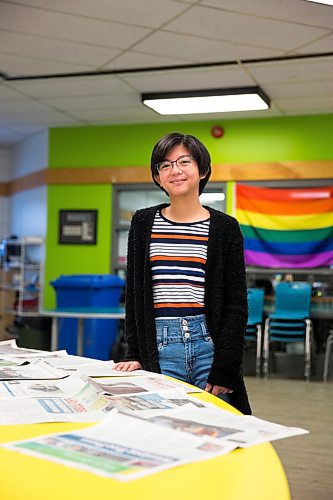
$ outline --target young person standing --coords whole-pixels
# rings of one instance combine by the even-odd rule
[[[134,214],[129,232],[126,295],[126,312],[125,327],[128,350],[125,360],[116,365],[117,370],[130,371],[143,368],[150,371],[162,373],[195,385],[227,401],[246,415],[251,413],[242,374],[244,347],[244,336],[247,320],[247,295],[242,236],[237,221],[232,217],[214,209],[201,205],[199,198],[211,174],[211,162],[209,153],[204,145],[194,136],[177,133],[171,133],[160,139],[153,149],[151,160],[152,177],[155,184],[167,193],[170,203],[139,210]]]

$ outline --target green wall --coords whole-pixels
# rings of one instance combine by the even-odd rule
[[[120,165],[148,165],[152,146],[163,135],[172,131],[178,131],[195,135],[203,141],[211,152],[213,163],[230,162],[249,162],[291,160],[309,160],[332,159],[333,151],[333,115],[315,115],[311,116],[233,120],[220,120],[208,122],[193,122],[90,127],[50,129],[49,167],[84,167]],[[214,139],[210,134],[211,127],[217,124],[223,125],[226,134],[220,139]]]
[[[58,277],[62,274],[104,274],[110,272],[111,213],[112,189],[110,185],[70,185],[66,186],[53,186],[48,188],[48,206],[47,229],[46,246],[45,289],[44,303],[46,307],[55,307],[55,295],[53,287],[49,286],[50,281]],[[58,219],[59,209],[98,209],[97,234],[97,245],[58,245]]]
[[[51,129],[49,143],[49,168],[69,168],[123,166],[137,166],[148,165],[152,147],[161,136],[172,131],[178,131],[195,135],[205,143],[211,154],[213,164],[309,160],[333,159],[333,115],[312,115],[287,117],[223,120],[154,124],[84,127]],[[108,273],[110,269],[112,190],[111,186],[106,185],[48,186],[48,230],[46,246],[45,307],[54,307],[54,293],[48,282],[61,274],[100,273]],[[98,209],[98,238],[96,246],[62,245],[57,244],[58,224],[58,210],[67,208]],[[225,131],[224,138],[214,139],[210,134],[211,127],[217,124],[223,126]],[[228,210],[232,206],[229,199]]]

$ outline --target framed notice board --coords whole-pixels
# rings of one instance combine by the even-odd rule
[[[76,210],[73,209],[69,210],[59,210],[59,244],[65,244],[94,245],[97,243],[97,210]]]

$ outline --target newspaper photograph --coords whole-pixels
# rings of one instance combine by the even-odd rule
[[[141,417],[159,426],[176,429],[182,432],[198,435],[206,436],[209,441],[218,442],[227,442],[242,448],[266,442],[307,433],[309,431],[299,428],[285,426],[251,416],[236,415],[208,403],[203,408],[191,408],[187,406],[171,409],[167,413],[163,411],[147,411],[142,413]]]
[[[58,463],[122,481],[128,481],[161,471],[175,466],[203,460],[230,452],[236,446],[229,444],[217,444],[207,443],[205,437],[186,434],[170,428],[165,428],[162,435],[159,427],[149,422],[116,412],[112,411],[104,421],[86,429],[68,433],[60,433],[3,445],[7,449],[50,460]]]
[[[121,412],[143,416],[147,411],[154,413],[155,410],[169,410],[180,406],[189,405],[193,408],[197,407],[202,408],[206,405],[205,404],[194,398],[187,395],[185,391],[180,388],[178,389],[169,389],[159,393],[155,392],[155,393],[150,392],[142,394],[115,396],[108,396],[110,408],[115,408]]]
[[[202,392],[200,389],[188,387],[158,374],[152,374],[151,372],[150,376],[128,377],[120,379],[114,378],[97,378],[96,381],[108,395],[127,395],[151,392],[157,392],[170,389],[174,389],[179,390],[181,386],[187,393]]]

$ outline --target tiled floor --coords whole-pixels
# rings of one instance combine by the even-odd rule
[[[254,415],[268,420],[287,425],[306,428],[311,433],[274,442],[274,446],[285,468],[294,500],[333,500],[333,382],[331,381],[325,384],[321,382],[307,382],[300,380],[271,377],[266,380],[253,377],[246,377],[246,383]]]

